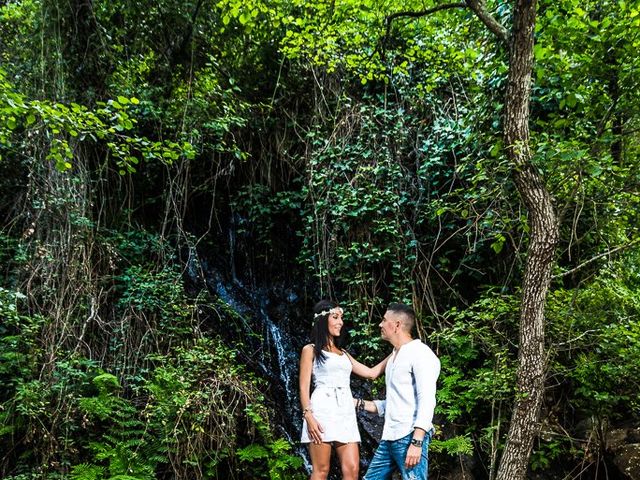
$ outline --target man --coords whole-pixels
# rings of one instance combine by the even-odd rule
[[[403,480],[414,479],[428,479],[428,446],[433,433],[433,415],[436,402],[436,384],[440,370],[440,361],[430,348],[418,339],[412,339],[412,333],[415,323],[415,312],[410,306],[394,303],[389,305],[383,319],[379,325],[382,339],[392,343],[394,350],[385,368],[386,400],[365,401],[367,411],[377,412],[385,418],[381,441],[376,451],[365,476],[365,480],[389,480],[394,470],[399,470]]]

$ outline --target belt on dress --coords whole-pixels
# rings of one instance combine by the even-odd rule
[[[335,395],[336,401],[338,406],[342,406],[343,404],[342,400],[344,396],[339,394],[344,390],[345,390],[351,387],[347,386],[335,386],[323,385],[319,385],[315,387],[317,388],[315,389],[325,389],[332,390]]]

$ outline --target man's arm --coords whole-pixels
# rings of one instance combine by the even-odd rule
[[[436,385],[440,370],[440,362],[433,352],[422,348],[420,354],[416,355],[412,363],[412,368],[415,384],[417,404],[416,406],[417,412],[411,443],[407,452],[405,460],[405,468],[409,469],[418,464],[421,458],[422,446],[423,441],[426,434],[433,426],[432,422],[436,401],[435,395],[436,391]]]
[[[385,400],[368,400],[353,398],[354,407],[358,410],[361,409],[369,413],[377,414],[381,417],[384,413],[384,406]],[[382,409],[382,413],[380,413],[380,408]],[[379,404],[381,406],[379,409]]]
[[[384,416],[386,408],[386,400],[373,400],[377,412],[380,417]]]
[[[416,432],[415,438],[424,437],[425,433],[433,428],[433,417],[436,404],[436,386],[440,371],[440,362],[433,352],[422,348],[420,354],[416,355],[412,363],[412,367],[414,376],[417,403],[416,407],[417,411],[416,419],[414,423],[414,429],[419,429],[423,431],[422,433]]]

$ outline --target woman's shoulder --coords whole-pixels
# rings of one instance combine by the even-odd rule
[[[312,344],[306,344],[301,350],[300,357],[300,361],[303,362],[308,362],[310,363],[314,361],[314,345]]]

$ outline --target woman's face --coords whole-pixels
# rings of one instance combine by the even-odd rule
[[[328,331],[331,336],[336,337],[340,335],[341,330],[343,326],[343,313],[341,308],[335,308],[330,311],[328,318]]]

